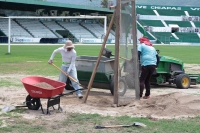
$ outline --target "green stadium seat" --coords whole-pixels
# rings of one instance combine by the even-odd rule
[[[200,15],[199,11],[188,11],[189,15],[192,16],[200,16]]]
[[[136,13],[138,14],[145,15],[156,15],[152,9],[136,9]]]
[[[182,10],[157,10],[157,12],[158,12],[160,16],[179,16],[186,15],[184,11]]]
[[[198,33],[184,33],[179,32],[175,33],[179,39],[180,42],[190,42],[193,43],[191,42],[196,43],[200,43],[200,39],[198,35],[196,34]]]
[[[158,40],[158,41],[163,43],[166,44],[170,44],[170,42],[175,41],[176,41],[176,37],[175,39],[174,36],[170,33],[172,32],[151,32],[151,34],[155,36]]]
[[[172,24],[176,24],[180,27],[192,27],[192,26],[189,21],[165,21],[167,25]]]
[[[200,22],[194,22],[194,23],[196,27],[200,27]]]
[[[159,27],[164,27],[163,23],[159,20],[138,20],[139,23],[144,26],[148,26]]]

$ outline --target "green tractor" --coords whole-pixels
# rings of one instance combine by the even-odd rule
[[[194,85],[199,83],[200,81],[200,75],[190,74],[186,74],[184,70],[184,64],[182,60],[173,57],[167,56],[158,56],[160,57],[160,61],[156,70],[153,74],[151,78],[151,83],[152,85],[167,84],[165,83],[171,84],[175,84],[177,88],[184,89],[186,89],[190,87],[190,85]],[[133,66],[130,62],[126,61],[124,64],[124,72],[126,72],[127,73],[125,77],[127,84],[129,88],[133,88],[133,78],[130,77],[133,77],[133,68],[130,67]],[[159,52],[159,50],[156,51]]]
[[[185,89],[189,88],[192,81],[188,74],[186,74],[184,70],[184,66],[183,61],[180,60],[169,56],[162,56],[161,55],[160,60],[158,67],[155,72],[152,76],[151,81],[152,84],[159,84],[168,82],[170,84],[176,84],[177,88]]]

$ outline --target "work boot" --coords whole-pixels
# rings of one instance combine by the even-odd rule
[[[144,96],[143,99],[149,99],[151,97],[149,96]]]
[[[83,95],[80,93],[77,95],[79,99],[83,98]]]

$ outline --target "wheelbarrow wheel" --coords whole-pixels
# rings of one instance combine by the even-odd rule
[[[40,98],[32,98],[29,94],[26,98],[26,104],[28,108],[28,109],[33,110],[38,110],[39,109],[41,105]]]
[[[122,77],[120,77],[119,82],[119,86],[118,90],[119,96],[123,96],[126,92],[127,88],[127,85],[125,79]],[[114,80],[112,80],[110,84],[110,91],[113,96],[114,94]]]
[[[130,74],[125,75],[125,79],[128,87],[130,88],[134,88],[134,84],[133,73],[128,73]]]

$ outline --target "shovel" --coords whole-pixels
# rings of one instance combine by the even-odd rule
[[[1,111],[4,113],[9,112],[16,109],[16,108],[27,107],[26,105],[15,105],[17,106],[12,105],[8,105],[4,107],[3,107]]]
[[[134,124],[126,125],[119,125],[105,126],[95,126],[95,129],[100,129],[109,128],[113,128],[126,127],[136,126],[137,127],[146,127],[146,125],[142,123],[136,122],[132,123]]]
[[[54,64],[52,62],[51,65],[58,69],[58,70],[68,77],[80,86],[82,86],[83,88],[87,88],[83,86],[72,77],[66,73],[61,69]]]

